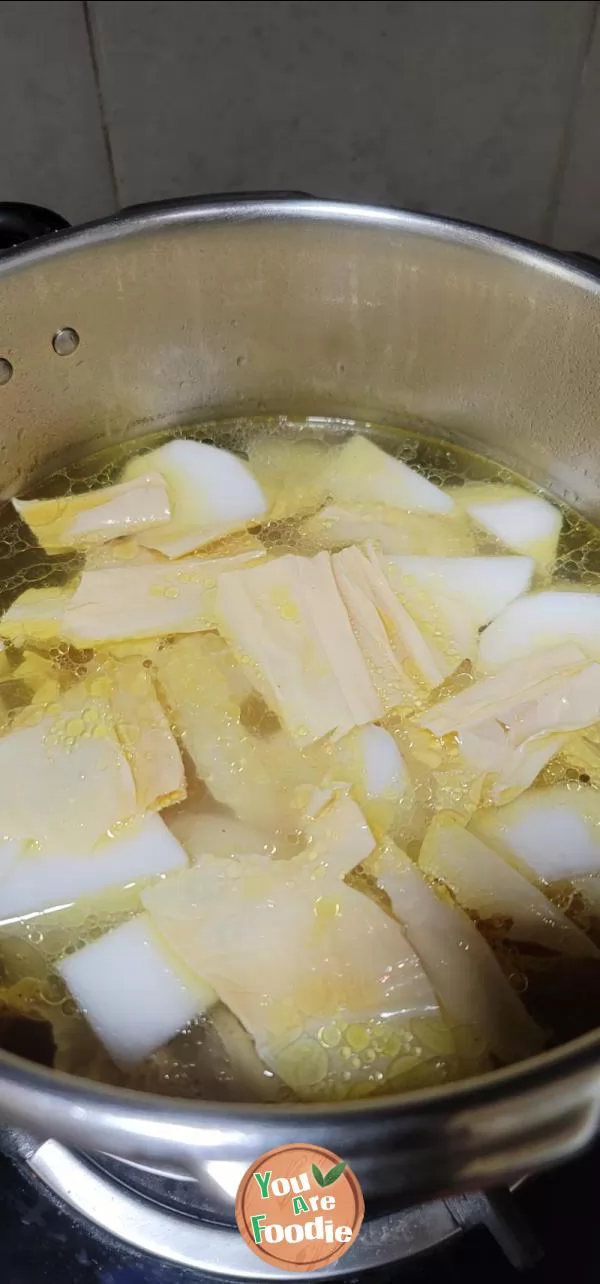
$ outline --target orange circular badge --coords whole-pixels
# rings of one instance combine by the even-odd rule
[[[364,1216],[364,1201],[358,1181],[353,1172],[340,1157],[322,1147],[292,1143],[263,1154],[249,1167],[238,1188],[235,1211],[238,1228],[249,1247],[265,1262],[292,1271],[308,1271],[329,1265],[346,1252],[357,1238]]]

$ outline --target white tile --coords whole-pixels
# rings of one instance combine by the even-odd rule
[[[55,209],[71,222],[103,216],[114,208],[114,202],[83,5],[77,0],[0,0],[0,100],[2,119],[1,199],[35,203]]]
[[[552,234],[553,243],[562,248],[600,255],[600,22],[597,21],[587,53],[576,106],[570,127],[565,169],[562,178],[556,219]]]
[[[323,196],[392,203],[459,216],[534,237],[541,235],[554,188],[561,144],[592,9],[591,0],[440,2],[309,0],[276,3],[253,0],[130,3],[92,0],[91,9],[101,81],[122,202],[240,189],[297,188]]]

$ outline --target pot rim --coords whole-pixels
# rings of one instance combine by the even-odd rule
[[[188,1128],[229,1122],[233,1125],[304,1123],[344,1126],[366,1116],[373,1122],[389,1118],[390,1110],[398,1123],[410,1119],[412,1124],[434,1113],[486,1105],[500,1093],[509,1098],[584,1074],[600,1064],[600,1029],[529,1059],[461,1082],[412,1091],[404,1096],[391,1094],[352,1101],[317,1103],[257,1103],[186,1100],[103,1084],[41,1066],[0,1050],[0,1084],[34,1095],[52,1112],[52,1122],[59,1122],[66,1108],[70,1118],[87,1116],[89,1111],[107,1111],[115,1124],[130,1128],[148,1123],[148,1114],[160,1116],[161,1133],[165,1127]],[[0,277],[40,265],[48,260],[161,229],[210,224],[232,224],[252,222],[328,222],[393,230],[444,240],[467,249],[478,249],[559,277],[572,284],[600,294],[600,264],[517,237],[461,220],[374,205],[266,193],[246,196],[193,197],[136,205],[109,217],[50,234],[1,254]]]
[[[412,1091],[404,1095],[389,1094],[350,1101],[309,1103],[305,1102],[265,1103],[260,1102],[194,1101],[100,1083],[36,1064],[0,1050],[0,1087],[19,1097],[33,1097],[48,1116],[50,1134],[59,1130],[62,1122],[102,1115],[118,1132],[133,1133],[139,1125],[141,1133],[147,1135],[149,1116],[155,1117],[162,1138],[172,1126],[178,1134],[204,1126],[209,1134],[217,1126],[246,1129],[265,1124],[300,1132],[307,1123],[341,1130],[364,1119],[374,1126],[394,1118],[394,1124],[415,1126],[436,1114],[458,1116],[464,1111],[487,1106],[501,1096],[506,1100],[516,1100],[526,1094],[565,1084],[600,1070],[600,1028],[567,1043],[523,1061],[465,1080]]]
[[[521,264],[543,270],[574,284],[591,286],[594,293],[600,292],[600,260],[573,252],[555,250],[533,240],[498,231],[480,224],[430,213],[424,214],[407,209],[290,194],[250,193],[246,195],[191,196],[130,206],[110,216],[47,234],[3,252],[0,261],[0,276],[42,263],[48,259],[164,228],[173,228],[215,223],[232,224],[255,222],[328,222],[389,229],[446,241],[465,248],[477,248]]]

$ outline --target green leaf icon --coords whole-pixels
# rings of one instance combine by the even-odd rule
[[[346,1161],[341,1161],[333,1166],[325,1176],[323,1182],[323,1186],[330,1186],[340,1177],[346,1167]]]
[[[312,1165],[312,1172],[315,1179],[317,1183],[320,1187],[324,1187],[327,1184],[326,1179],[321,1172],[318,1166],[314,1162]]]

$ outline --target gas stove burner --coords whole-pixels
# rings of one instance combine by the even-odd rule
[[[105,1156],[92,1157],[72,1151],[51,1139],[38,1146],[30,1138],[13,1137],[10,1148],[31,1175],[69,1211],[93,1224],[96,1230],[131,1249],[174,1266],[187,1267],[210,1279],[233,1281],[289,1280],[297,1276],[261,1264],[244,1242],[233,1223],[210,1220],[205,1213],[194,1180],[159,1173]],[[524,1269],[541,1258],[541,1248],[508,1191],[452,1197],[381,1216],[366,1217],[358,1241],[346,1255],[324,1271],[311,1271],[311,1279],[347,1278],[402,1262],[452,1241],[473,1226],[486,1226],[513,1267]]]

